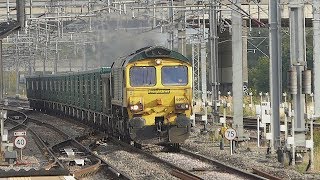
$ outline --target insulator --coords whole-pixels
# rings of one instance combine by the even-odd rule
[[[296,70],[292,69],[293,70],[289,70],[288,73],[288,89],[291,94],[297,94],[297,74]]]
[[[312,90],[311,82],[313,81],[311,79],[312,75],[312,71],[310,70],[306,70],[302,72],[302,93],[305,94],[311,94]]]

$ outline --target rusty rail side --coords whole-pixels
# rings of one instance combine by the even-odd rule
[[[169,173],[174,176],[183,180],[201,180],[201,178],[187,174],[176,169],[173,170]]]
[[[93,174],[97,172],[99,169],[101,165],[101,161],[99,158],[99,161],[95,164],[90,166],[74,172],[73,174],[76,179],[82,178]]]
[[[272,180],[280,180],[283,179],[269,174],[260,170],[253,168],[252,167],[253,173],[266,178]]]
[[[231,166],[223,162],[217,161],[219,160],[212,159],[208,157],[202,156],[204,155],[194,153],[186,149],[182,148],[181,149],[181,153],[184,154],[200,159],[201,159],[214,165],[219,167],[225,170],[230,173],[236,174],[242,177],[244,177],[248,179],[254,179],[254,180],[258,179],[265,180],[266,178],[262,176],[259,176],[257,175],[246,171],[238,168],[236,167]]]

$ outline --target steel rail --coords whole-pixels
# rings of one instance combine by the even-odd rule
[[[253,172],[254,173],[261,176],[271,180],[280,180],[283,179],[269,174],[266,172],[264,172],[255,168],[252,168]]]
[[[44,141],[40,138],[38,134],[31,129],[26,125],[21,123],[19,123],[19,124],[13,127],[8,130],[10,132],[15,130],[16,129],[21,128],[25,129],[31,133],[35,139],[37,145],[42,152],[43,150],[43,154],[47,154],[48,153],[54,160],[54,162],[49,164],[58,164],[61,168],[65,169],[65,167],[63,165],[54,154],[52,151],[52,149],[46,145]],[[50,163],[50,158],[48,158],[48,159]],[[13,121],[13,122],[15,121],[11,120],[9,121]]]
[[[54,154],[52,150],[52,146],[53,147],[57,145],[58,144],[51,146],[51,147],[47,147],[42,139],[30,128],[26,125],[29,122],[33,122],[38,124],[39,125],[44,126],[57,132],[65,138],[65,140],[61,142],[57,143],[61,144],[68,141],[71,141],[75,143],[87,151],[87,152],[98,160],[98,163],[95,164],[91,166],[78,171],[74,172],[74,176],[77,177],[82,177],[85,175],[89,175],[94,173],[97,172],[102,164],[101,162],[108,166],[108,170],[114,174],[115,176],[124,178],[125,179],[130,179],[130,177],[124,173],[112,166],[110,164],[100,157],[92,152],[91,150],[84,146],[74,138],[72,138],[67,134],[62,131],[58,128],[50,124],[49,124],[37,119],[28,117],[25,113],[19,111],[15,111],[16,113],[20,113],[24,115],[25,119],[21,122],[17,122],[11,119],[9,120],[12,122],[17,125],[8,130],[10,131],[23,127],[25,128],[33,134],[37,139],[37,140],[42,147],[44,147],[47,152],[53,157],[55,161],[47,166],[50,170],[50,167],[54,166],[54,164],[58,163],[60,167],[66,169],[56,156]]]
[[[236,167],[231,166],[219,161],[209,158],[199,154],[196,154],[183,148],[181,148],[181,153],[206,161],[219,167],[226,170],[228,172],[239,175],[242,177],[249,178],[247,179],[252,179],[256,180],[257,179],[265,180],[267,179],[262,176],[259,176],[254,174],[240,169]]]
[[[44,122],[40,120],[37,120],[33,118],[33,121],[38,121],[43,125],[45,125],[49,127],[53,127],[53,129],[55,129],[62,135],[66,137],[68,137],[68,139],[55,145],[51,147],[53,147],[59,144],[61,144],[68,141],[76,143],[78,145],[91,155],[93,156],[102,162],[109,168],[106,168],[119,178],[130,179],[131,179],[129,175],[118,169],[113,166],[105,160],[96,154],[92,152],[89,148],[85,146],[74,138],[70,137],[69,135],[52,125]],[[81,177],[79,176],[86,174],[90,174],[89,169],[91,170],[91,174],[92,173],[95,171],[97,171],[97,167],[94,165],[86,169],[80,170],[74,173],[78,173],[73,175]],[[103,163],[100,163],[100,167],[102,164]]]
[[[99,158],[99,161],[95,164],[91,166],[85,168],[77,171],[75,172],[74,173],[74,177],[77,179],[85,177],[93,174],[97,172],[99,169],[101,165],[101,161]]]
[[[174,173],[171,175],[176,175],[180,177],[189,177],[186,179],[190,180],[194,180],[192,179],[198,180],[202,180],[204,179],[190,172],[189,171],[179,167],[171,163],[153,155],[152,154],[137,148],[132,146],[133,145],[128,144],[117,139],[113,137],[109,137],[109,139],[116,143],[120,144],[120,145],[125,147],[135,152],[137,152],[147,156],[148,157],[153,159],[168,166],[174,170],[170,173]]]
[[[182,172],[178,170],[175,169],[171,171],[170,174],[183,180],[199,180],[199,178],[192,176],[189,175]]]

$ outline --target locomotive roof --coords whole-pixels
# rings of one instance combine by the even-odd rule
[[[148,58],[171,58],[179,60],[187,63],[192,64],[192,61],[180,53],[177,52],[166,48],[161,46],[154,46],[152,47],[148,46],[150,47],[145,47],[138,50],[125,57],[121,58],[113,64],[115,65],[113,66],[121,67],[126,63],[133,62],[141,60]]]

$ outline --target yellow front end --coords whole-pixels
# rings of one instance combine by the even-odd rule
[[[130,121],[131,121],[131,138],[139,142],[145,140],[156,139],[161,142],[166,142],[179,143],[184,141],[189,136],[190,124],[190,120],[192,96],[192,67],[187,63],[172,59],[155,59],[153,58],[128,64],[125,71],[126,79],[126,93],[128,108],[127,108]]]

